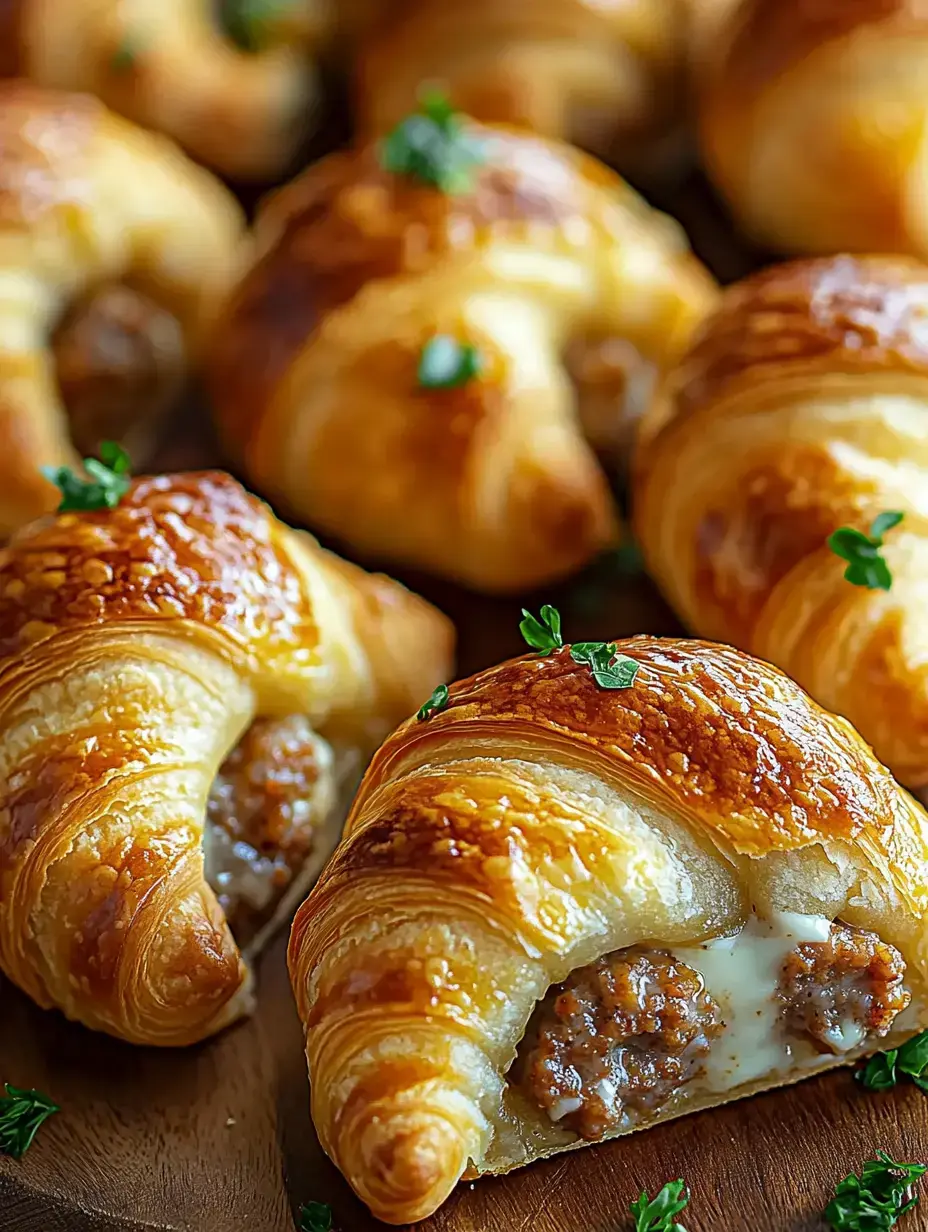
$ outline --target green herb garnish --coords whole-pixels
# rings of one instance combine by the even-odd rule
[[[128,71],[134,66],[139,50],[131,39],[125,38],[110,57],[110,69],[116,73],[123,73]]]
[[[301,1207],[300,1218],[300,1232],[331,1232],[333,1224],[331,1207],[326,1204],[315,1202],[308,1202]]]
[[[84,460],[84,468],[91,480],[84,479],[77,475],[68,467],[42,467],[40,472],[60,489],[62,496],[57,512],[86,511],[115,508],[129,489],[131,482],[129,471],[130,461],[128,454],[116,442],[104,441],[100,448],[100,460],[89,458]]]
[[[644,1190],[638,1199],[630,1205],[630,1209],[635,1218],[635,1232],[685,1232],[682,1226],[674,1221],[674,1217],[681,1212],[688,1203],[689,1199],[683,1179],[666,1183],[652,1201]]]
[[[904,513],[896,511],[888,511],[880,514],[874,519],[868,535],[855,528],[845,526],[836,530],[828,538],[828,545],[833,552],[848,563],[844,576],[851,584],[871,589],[891,590],[892,575],[888,565],[880,553],[886,532],[898,525],[904,519]]]
[[[918,1204],[918,1197],[912,1195],[912,1186],[928,1169],[926,1165],[896,1162],[885,1151],[879,1150],[876,1159],[865,1162],[861,1175],[850,1174],[835,1187],[835,1196],[824,1211],[825,1220],[837,1232],[882,1232],[893,1227],[901,1216]]]
[[[484,146],[468,134],[447,98],[440,94],[430,93],[423,97],[419,111],[403,120],[380,144],[380,158],[382,167],[393,174],[409,176],[449,194],[467,192],[473,187],[474,169],[484,161]]]
[[[540,610],[540,620],[534,616],[526,609],[522,609],[523,618],[519,626],[521,633],[528,646],[542,654],[547,654],[563,646],[561,631],[561,619],[559,611],[551,605],[543,605]]]
[[[909,1078],[924,1091],[928,1091],[928,1030],[908,1040],[898,1048],[874,1055],[868,1059],[864,1067],[854,1075],[867,1090],[884,1091],[893,1088],[899,1080],[899,1074]]]
[[[632,686],[640,668],[640,664],[630,657],[617,654],[616,643],[578,643],[571,646],[570,653],[575,662],[589,665],[594,679],[598,686],[605,689],[623,689]]]
[[[223,28],[230,39],[243,51],[257,53],[267,48],[271,44],[273,32],[281,16],[294,6],[295,0],[221,0],[220,15]]]
[[[40,1127],[50,1116],[59,1111],[59,1107],[46,1096],[34,1090],[22,1090],[4,1083],[6,1095],[0,1098],[0,1152],[18,1159],[29,1149]]]
[[[460,387],[480,375],[482,364],[480,353],[474,345],[460,342],[451,335],[436,335],[425,344],[421,353],[417,375],[419,385],[424,388],[447,389]]]
[[[441,711],[447,706],[449,698],[449,689],[447,685],[441,683],[433,692],[428,699],[419,709],[416,716],[418,720],[426,720],[434,713]]]

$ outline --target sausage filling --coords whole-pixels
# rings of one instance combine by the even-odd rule
[[[723,1027],[719,1007],[705,991],[701,976],[667,952],[637,946],[615,952],[573,973],[561,984],[553,987],[536,1009],[509,1078],[552,1118],[587,1140],[597,1140],[607,1132],[656,1111],[701,1071],[702,1063]]]
[[[215,892],[239,944],[246,944],[271,917],[286,890],[312,851],[318,830],[325,822],[336,800],[336,781],[333,749],[313,731],[306,717],[297,715],[281,719],[257,719],[223,764],[212,786],[208,801],[205,843],[207,880]]]
[[[803,943],[788,955],[783,965],[777,996],[781,1004],[781,1019],[788,1033],[809,1037],[820,1049],[840,1053],[856,1047],[869,1035],[885,1036],[891,1028],[894,1020],[909,1003],[911,995],[903,985],[905,963],[900,953],[875,934],[837,922],[832,924],[828,941]]]

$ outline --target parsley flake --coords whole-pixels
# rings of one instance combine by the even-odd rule
[[[42,467],[40,472],[60,489],[62,495],[57,512],[90,511],[116,507],[131,485],[129,456],[119,445],[111,441],[104,441],[100,448],[100,460],[90,458],[84,459],[84,468],[91,479],[84,479],[77,475],[68,467]]]
[[[295,0],[221,0],[220,11],[221,24],[226,34],[240,50],[253,53],[261,52],[271,45],[274,29],[282,15],[294,6]]]
[[[422,99],[419,111],[403,120],[380,144],[380,159],[382,167],[390,173],[411,177],[449,194],[468,192],[473,186],[474,169],[484,161],[483,145],[466,132],[459,116],[444,95],[429,92]]]
[[[589,665],[594,679],[598,686],[605,689],[622,689],[630,687],[634,682],[641,665],[630,657],[617,654],[616,643],[578,643],[571,646],[570,653],[575,662]]]
[[[4,1083],[5,1096],[0,1097],[0,1153],[19,1159],[29,1149],[41,1125],[52,1115],[60,1110],[48,1097],[34,1090],[23,1090]]]
[[[924,1091],[928,1091],[928,1031],[924,1031],[908,1040],[898,1048],[874,1055],[868,1059],[864,1067],[855,1074],[855,1078],[868,1090],[881,1091],[892,1089],[903,1075],[907,1077]]]
[[[912,1195],[912,1186],[928,1169],[927,1165],[896,1162],[885,1151],[879,1150],[876,1159],[865,1161],[860,1175],[850,1174],[835,1186],[835,1196],[824,1211],[825,1221],[837,1232],[882,1232],[893,1227],[900,1217],[917,1205],[918,1197]]]
[[[433,714],[442,710],[447,706],[449,699],[449,689],[447,685],[441,683],[433,692],[428,699],[419,709],[416,716],[419,721],[426,720]]]
[[[540,619],[536,618],[526,609],[522,609],[523,618],[519,626],[521,634],[528,645],[541,654],[547,654],[563,646],[561,631],[561,619],[559,611],[551,605],[543,605],[540,610]]]
[[[310,1202],[303,1205],[300,1212],[300,1232],[331,1232],[333,1223],[331,1207],[326,1204],[315,1202]]]
[[[460,387],[479,376],[482,366],[481,356],[476,347],[467,343],[461,343],[451,335],[434,335],[422,348],[417,375],[419,385],[424,388],[439,389],[448,389]]]
[[[681,1212],[688,1203],[689,1198],[683,1179],[667,1182],[653,1199],[649,1199],[647,1192],[643,1191],[638,1199],[630,1205],[631,1212],[635,1217],[635,1232],[685,1232],[682,1226],[674,1221],[674,1217]]]
[[[880,553],[886,532],[897,526],[904,519],[904,513],[896,511],[887,511],[880,514],[874,519],[868,535],[855,528],[846,526],[836,529],[827,540],[830,550],[848,563],[844,575],[845,579],[854,585],[871,589],[891,590],[892,575],[888,565]]]
[[[127,72],[133,68],[137,58],[138,50],[132,39],[126,38],[114,51],[110,59],[110,67],[113,72],[119,74]]]

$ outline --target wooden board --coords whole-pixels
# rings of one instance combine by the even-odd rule
[[[0,1231],[8,1232],[290,1232],[302,1201],[331,1202],[340,1232],[378,1228],[322,1154],[313,1134],[301,1035],[287,980],[284,937],[279,938],[260,964],[258,1015],[209,1044],[180,1053],[135,1049],[67,1023],[57,1014],[40,1012],[10,985],[0,982],[0,1080],[48,1092],[62,1107],[21,1162],[0,1157]],[[693,1191],[684,1220],[689,1232],[799,1232],[822,1228],[820,1215],[836,1182],[882,1146],[900,1158],[928,1160],[928,1101],[913,1086],[887,1095],[867,1095],[843,1071],[523,1170],[508,1178],[461,1186],[441,1212],[417,1228],[422,1232],[618,1232],[631,1226],[627,1205],[644,1187],[653,1192],[666,1180],[684,1176]],[[675,621],[646,579],[618,580],[604,593],[582,586],[525,600],[558,602],[572,640],[677,632]],[[484,600],[422,578],[406,578],[456,618],[460,636],[459,667],[462,675],[520,651],[519,602]],[[756,258],[735,246],[697,184],[675,202],[699,252],[725,281],[743,275]],[[215,464],[220,458],[203,419],[176,435],[159,460],[162,470]],[[915,1215],[905,1227],[926,1227]]]

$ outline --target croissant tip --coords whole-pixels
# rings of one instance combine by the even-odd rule
[[[388,1223],[407,1223],[426,1218],[436,1210],[453,1190],[466,1164],[466,1152],[460,1135],[451,1123],[437,1115],[417,1119],[412,1126],[404,1121],[376,1121],[371,1124],[362,1147],[365,1158],[363,1169],[364,1185],[359,1192],[377,1218]]]

